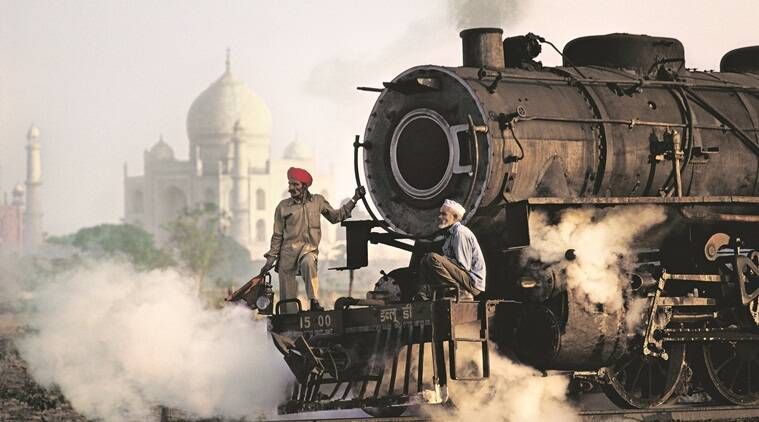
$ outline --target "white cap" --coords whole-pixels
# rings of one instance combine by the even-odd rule
[[[466,211],[465,210],[463,206],[457,202],[449,199],[446,199],[443,203],[442,207],[448,208],[449,209],[455,213],[459,218],[459,219],[463,218],[464,215]]]

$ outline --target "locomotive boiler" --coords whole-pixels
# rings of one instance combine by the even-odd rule
[[[713,399],[739,404],[759,404],[759,195],[759,47],[748,47],[725,54],[719,72],[688,69],[683,46],[677,39],[620,33],[579,38],[564,46],[562,67],[545,67],[536,59],[542,48],[553,44],[534,34],[503,39],[501,29],[479,28],[462,31],[463,65],[459,67],[424,65],[408,69],[380,88],[358,88],[380,92],[363,135],[354,142],[357,184],[361,167],[377,215],[372,220],[347,222],[347,269],[366,267],[368,242],[412,251],[409,266],[383,274],[376,291],[363,298],[340,298],[332,311],[272,315],[271,334],[299,381],[291,400],[281,408],[285,412],[344,407],[402,409],[423,387],[488,378],[491,343],[501,352],[543,370],[564,371],[580,386],[600,386],[615,403],[625,407],[657,407],[689,389],[705,389]],[[637,237],[627,257],[629,284],[619,287],[624,306],[613,308],[590,302],[568,286],[562,264],[536,262],[523,254],[533,241],[530,214],[538,212],[556,221],[569,209],[605,210],[654,206],[667,217],[663,224]],[[470,302],[453,296],[422,302],[409,301],[419,281],[416,267],[422,255],[440,245],[435,221],[441,203],[450,197],[465,206],[464,223],[478,235],[488,267],[486,299]],[[482,347],[477,372],[463,374],[456,352],[464,342]],[[630,325],[632,301],[643,302],[641,317]],[[431,380],[425,378],[425,365],[432,357]],[[400,288],[400,295],[388,294],[387,285]],[[574,258],[572,250],[566,250],[566,261]]]

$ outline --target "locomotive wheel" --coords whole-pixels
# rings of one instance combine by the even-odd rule
[[[733,404],[744,405],[754,405],[759,403],[759,343],[745,341],[743,342],[709,343],[702,345],[704,368],[708,379],[705,384],[714,399],[721,399]]]
[[[681,344],[670,344],[666,347],[670,359],[666,360],[655,357],[644,356],[639,350],[625,355],[612,366],[607,368],[608,381],[604,387],[604,391],[609,399],[618,406],[626,408],[648,408],[658,406],[668,401],[678,389],[684,377],[685,359],[685,347]]]

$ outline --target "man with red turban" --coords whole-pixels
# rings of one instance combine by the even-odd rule
[[[323,196],[309,193],[308,188],[314,179],[305,169],[291,167],[287,172],[289,198],[282,200],[276,208],[270,250],[265,254],[266,262],[260,273],[266,273],[273,268],[276,262],[279,275],[280,300],[297,298],[297,287],[296,276],[300,275],[304,280],[311,310],[323,310],[318,301],[318,282],[317,269],[318,247],[321,237],[320,216],[324,216],[329,221],[334,224],[342,221],[349,217],[358,200],[365,195],[365,189],[361,187],[357,188],[352,199],[338,209],[334,209]],[[285,305],[286,312],[291,313],[296,310],[294,304]]]

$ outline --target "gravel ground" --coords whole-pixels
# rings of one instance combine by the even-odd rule
[[[46,389],[37,384],[28,373],[26,364],[19,355],[9,335],[0,335],[0,421],[87,421],[84,417],[77,413],[60,393],[54,389]]]

